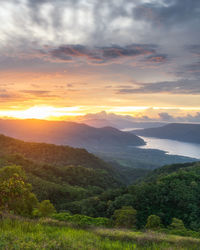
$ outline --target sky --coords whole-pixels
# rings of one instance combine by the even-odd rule
[[[167,120],[178,117],[184,121],[189,118],[200,123],[200,0],[194,0],[55,0],[1,0],[0,13],[0,117],[55,119],[73,119],[77,116],[104,111],[121,115],[131,115],[139,119],[152,118],[163,120]]]

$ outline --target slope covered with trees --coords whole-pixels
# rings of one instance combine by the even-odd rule
[[[42,142],[51,143],[59,145],[68,145],[73,147],[94,148],[102,148],[116,146],[122,147],[127,146],[137,146],[145,144],[143,140],[137,136],[127,132],[123,132],[117,129],[111,127],[97,128],[92,127],[84,124],[72,122],[53,121],[37,120],[31,119],[29,120],[0,120],[0,133],[9,136],[19,139],[27,141],[36,142]]]
[[[164,226],[169,226],[173,218],[177,218],[183,221],[185,226],[194,230],[200,230],[200,211],[199,207],[200,201],[200,163],[191,163],[189,164],[177,164],[165,167],[155,170],[147,177],[138,183],[127,188],[127,190],[121,189],[118,193],[118,195],[108,196],[105,200],[111,200],[106,210],[107,214],[112,214],[117,209],[125,205],[133,207],[137,212],[137,223],[138,227],[144,227],[146,223],[148,216],[153,215],[159,216]],[[105,198],[105,196],[100,195]]]

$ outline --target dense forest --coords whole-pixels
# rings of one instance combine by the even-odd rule
[[[196,162],[191,163],[168,165],[150,172],[138,173],[138,177],[132,185],[127,186],[123,182],[122,173],[116,171],[120,166],[114,168],[112,164],[108,164],[83,149],[75,149],[70,147],[39,143],[29,143],[10,138],[2,135],[0,138],[0,167],[19,165],[27,176],[27,180],[32,186],[32,190],[39,201],[46,200],[50,200],[54,205],[58,211],[68,211],[74,214],[81,214],[94,217],[104,217],[111,218],[116,210],[126,206],[132,206],[137,212],[137,227],[141,228],[145,226],[148,216],[153,214],[159,216],[164,226],[168,226],[174,217],[182,220],[187,227],[196,230],[200,228],[200,212],[199,208],[200,200],[200,164]],[[129,171],[125,169],[124,176],[129,175]]]

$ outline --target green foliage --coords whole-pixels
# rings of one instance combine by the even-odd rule
[[[147,223],[145,227],[148,229],[152,229],[153,230],[158,229],[162,226],[160,217],[156,215],[150,215],[147,220]]]
[[[95,218],[83,215],[78,214],[74,215],[69,214],[71,213],[61,212],[63,213],[58,213],[53,215],[52,218],[57,220],[62,221],[70,222],[80,227],[95,226],[99,226],[110,227],[111,225],[111,221],[110,219],[101,217]]]
[[[114,218],[115,226],[120,227],[130,228],[135,227],[136,223],[136,216],[137,212],[133,207],[129,206],[123,206],[121,209],[115,210],[113,217]]]
[[[56,212],[55,208],[52,203],[48,200],[46,200],[42,201],[38,206],[38,209],[34,211],[34,215],[36,216],[43,217],[49,217],[54,213]]]
[[[155,250],[162,249],[185,250],[194,250],[199,249],[200,239],[196,239],[189,237],[184,237],[155,233],[150,233],[135,232],[131,230],[107,229],[96,228],[89,230],[85,230],[74,228],[70,228],[63,223],[55,220],[51,222],[49,218],[47,222],[28,221],[22,219],[14,220],[7,219],[0,222],[0,249],[48,249],[63,250],[76,249],[99,250],[103,249],[108,250],[120,250],[124,249],[129,250],[141,250],[148,249]]]
[[[40,201],[45,200],[50,200],[54,204],[57,209],[64,210],[69,209],[68,203],[91,197],[101,193],[106,189],[115,187],[120,184],[107,172],[105,170],[88,168],[81,166],[69,165],[71,166],[56,166],[39,163],[34,162],[31,160],[26,159],[19,155],[5,155],[0,157],[0,167],[8,165],[16,164],[20,165],[26,174],[28,183],[31,183],[33,192],[34,192]],[[36,161],[40,161],[40,157],[36,157]]]
[[[182,220],[175,218],[173,218],[172,221],[172,223],[171,223],[169,228],[177,230],[185,230],[186,229]]]
[[[15,214],[27,215],[31,215],[34,208],[35,207],[36,207],[38,202],[36,196],[32,193],[31,192],[31,185],[26,182],[26,179],[25,174],[19,166],[10,166],[0,169],[0,208],[7,211],[17,213]]]

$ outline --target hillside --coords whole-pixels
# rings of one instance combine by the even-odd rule
[[[112,188],[116,188],[122,185],[118,180],[114,178],[112,174],[104,170],[95,168],[95,169],[72,165],[63,165],[57,166],[43,163],[37,163],[37,161],[33,161],[25,158],[19,155],[0,155],[0,167],[17,165],[22,167],[26,174],[28,182],[32,185],[33,191],[37,196],[39,200],[43,200],[48,199],[55,205],[57,209],[65,209],[68,202],[77,201],[83,199],[88,198],[101,193],[108,189]]]
[[[121,177],[120,172],[115,171],[113,167],[85,150],[72,148],[68,146],[58,146],[51,144],[26,142],[0,135],[0,167],[12,165],[20,165],[26,173],[29,181],[33,185],[33,190],[37,195],[40,200],[45,199],[50,199],[58,207],[63,207],[65,203],[74,201],[89,197],[102,192],[107,189],[118,187],[122,185],[120,181],[123,176]]]
[[[51,121],[37,120],[32,119],[28,120],[0,120],[0,133],[9,136],[19,139],[27,141],[36,142],[43,142],[55,144],[60,145],[67,145],[75,147],[92,148],[96,148],[94,149],[116,146],[122,147],[127,146],[134,146],[145,145],[144,141],[140,138],[130,133],[121,131],[112,127],[96,128],[83,124],[73,122]]]
[[[197,239],[189,237],[183,237],[179,236],[162,234],[155,232],[135,232],[131,230],[98,228],[90,229],[83,229],[73,228],[57,221],[47,220],[41,220],[39,223],[32,220],[26,221],[21,218],[16,218],[11,220],[3,220],[2,226],[0,232],[0,245],[1,249],[52,249],[67,250],[72,249],[103,250],[101,249],[110,250],[120,250],[124,249],[129,250],[145,250],[150,249],[154,250],[161,249],[185,250],[189,249],[194,250],[198,249],[200,243],[200,239]]]
[[[164,139],[178,140],[179,141],[194,143],[200,143],[200,124],[185,124],[177,123],[173,123],[161,127],[155,128],[151,128],[140,130],[135,130],[131,132],[137,135],[149,137],[154,137]]]
[[[109,165],[104,162],[95,156],[89,153],[84,149],[74,148],[67,146],[59,146],[57,145],[44,143],[26,142],[9,137],[0,134],[0,155],[9,154],[20,154],[27,158],[35,161],[41,163],[45,163],[54,165],[58,166],[71,165],[76,165],[74,166],[80,165],[88,168],[99,169],[103,169],[110,170]]]
[[[181,156],[167,155],[164,151],[154,150],[148,150],[135,147],[144,144],[145,142],[137,136],[131,133],[121,131],[111,127],[99,128],[95,128],[82,124],[70,122],[61,122],[38,120],[0,120],[0,133],[29,142],[42,142],[60,145],[59,151],[56,147],[57,152],[54,156],[55,145],[48,146],[44,143],[41,151],[36,144],[28,144],[26,152],[22,152],[26,144],[15,147],[14,153],[22,153],[26,157],[33,159],[37,158],[47,163],[64,165],[67,164],[76,164],[76,151],[80,154],[84,154],[85,150],[70,150],[69,146],[67,152],[65,147],[61,147],[66,145],[86,149],[91,153],[107,161],[111,161],[121,165],[122,166],[136,169],[138,168],[153,169],[168,164],[195,161],[195,159]],[[97,158],[96,158],[94,163],[94,157],[88,161],[88,153],[83,157],[78,157],[78,163],[84,166],[90,164],[92,159],[94,165],[96,164]],[[41,152],[46,151],[46,146],[48,149],[48,157]],[[123,177],[124,181],[127,177]],[[119,172],[124,172],[123,169]],[[129,185],[132,182],[128,182]]]
[[[116,209],[125,204],[127,206],[133,206],[137,211],[138,226],[141,227],[145,225],[148,216],[152,214],[159,216],[164,225],[168,226],[171,222],[173,218],[177,218],[183,220],[185,226],[193,230],[199,230],[200,226],[199,212],[200,196],[199,198],[200,188],[200,162],[197,163],[169,165],[155,170],[142,180],[136,184],[128,187],[128,190],[119,194],[113,198],[107,211],[108,211],[112,214],[110,210],[114,207]]]

